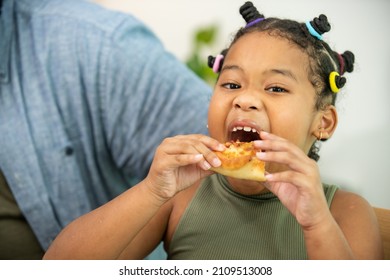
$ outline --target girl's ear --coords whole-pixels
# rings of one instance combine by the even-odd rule
[[[313,130],[313,135],[319,140],[325,140],[330,138],[333,134],[337,126],[338,122],[338,116],[336,108],[332,105],[329,105],[319,113],[320,117],[318,124],[317,130]]]

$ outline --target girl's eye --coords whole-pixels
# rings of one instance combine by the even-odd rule
[[[285,88],[274,86],[276,87],[269,87],[267,90],[267,91],[277,93],[283,93],[288,91],[284,89]]]
[[[236,89],[240,89],[241,87],[240,85],[232,83],[225,83],[221,85],[223,86],[222,87],[226,88],[227,89],[233,90]]]

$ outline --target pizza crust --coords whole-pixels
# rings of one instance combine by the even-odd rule
[[[225,144],[226,148],[223,152],[215,152],[215,153],[221,161],[221,166],[210,168],[215,172],[219,173],[226,176],[242,179],[252,180],[259,181],[265,181],[265,163],[259,160],[256,156],[256,151],[253,145],[253,142],[229,142]]]

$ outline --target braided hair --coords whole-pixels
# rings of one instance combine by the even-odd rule
[[[247,2],[240,7],[240,12],[247,24],[245,27],[240,28],[234,37],[229,47],[221,52],[222,55],[226,56],[231,48],[243,35],[255,32],[266,32],[272,36],[277,36],[288,40],[300,48],[309,58],[309,70],[308,77],[315,90],[317,97],[315,107],[316,110],[320,110],[331,104],[335,104],[337,96],[336,92],[346,84],[346,78],[342,75],[346,72],[353,72],[355,57],[351,51],[346,51],[340,54],[332,50],[328,44],[322,40],[322,34],[330,31],[331,27],[325,15],[320,15],[309,22],[303,23],[288,19],[270,18],[265,18],[263,14],[259,13],[251,2]],[[318,153],[319,149],[317,143],[314,143],[309,152],[309,157],[317,161],[319,157]],[[214,57],[210,56],[208,62],[211,68],[214,62]],[[335,71],[338,74],[332,76],[334,80],[330,82],[330,74]],[[219,70],[222,68],[223,60],[219,66]],[[338,89],[335,92],[334,88]]]

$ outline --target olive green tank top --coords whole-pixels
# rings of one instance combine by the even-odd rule
[[[270,193],[248,196],[242,195],[232,190],[224,176],[215,174],[204,180],[180,220],[171,241],[168,251],[168,259],[196,259],[200,260],[209,259],[219,260],[230,259],[265,259],[269,260],[274,259],[307,259],[303,235],[300,225],[274,194]],[[324,191],[329,207],[337,188],[337,186],[324,185]]]

